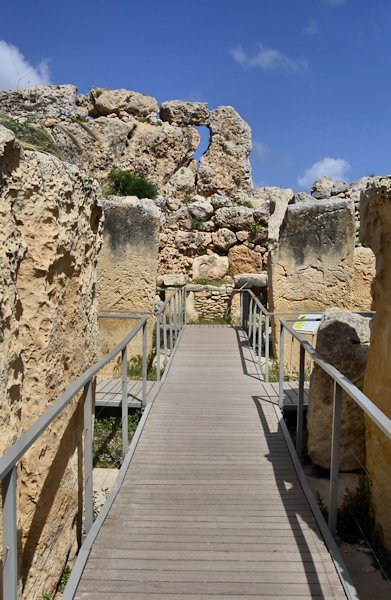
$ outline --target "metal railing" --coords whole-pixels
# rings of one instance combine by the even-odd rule
[[[146,383],[147,379],[147,317],[142,317],[126,336],[107,354],[88,369],[73,382],[41,416],[0,458],[0,480],[2,484],[3,562],[3,600],[18,600],[18,553],[17,530],[17,465],[27,451],[54,420],[72,401],[81,391],[84,404],[84,420],[83,424],[84,434],[84,459],[83,504],[84,532],[88,534],[93,524],[94,515],[93,500],[93,454],[92,450],[93,432],[93,381],[99,371],[119,353],[121,358],[122,403],[122,452],[123,458],[129,449],[128,432],[128,425],[127,350],[128,346],[138,333],[142,330],[142,406],[146,407],[147,397]]]
[[[248,339],[250,349],[255,363],[264,381],[269,384],[270,362],[270,348],[273,341],[271,330],[272,320],[276,317],[288,317],[297,316],[302,313],[296,312],[271,312],[267,310],[260,300],[250,289],[242,288],[233,292],[240,294],[240,325],[246,334]]]
[[[187,295],[186,286],[172,290],[168,288],[164,291],[173,293],[165,300],[159,310],[155,311],[143,311],[123,309],[100,309],[99,314],[99,318],[103,319],[126,320],[133,320],[143,316],[148,317],[152,317],[155,321],[154,325],[155,337],[155,352],[156,366],[156,381],[158,382],[165,378],[169,365],[170,359],[173,354],[181,333],[186,323],[186,297]]]
[[[329,507],[328,526],[334,537],[337,531],[338,488],[339,476],[340,435],[341,429],[342,393],[343,390],[377,426],[386,436],[391,441],[391,421],[373,402],[339,371],[321,357],[318,353],[291,325],[289,320],[281,320],[280,325],[280,362],[279,385],[279,407],[282,411],[283,403],[284,383],[284,351],[285,331],[300,343],[300,359],[298,381],[299,387],[296,432],[296,452],[301,458],[303,447],[304,413],[304,389],[305,367],[305,354],[309,355],[310,359],[332,378],[334,387],[333,392],[333,416],[332,420],[330,474]]]

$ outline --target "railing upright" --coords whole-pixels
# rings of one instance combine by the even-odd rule
[[[262,374],[262,344],[263,324],[263,316],[261,310],[259,314],[258,331],[258,361],[259,367]]]
[[[270,349],[270,318],[269,314],[266,315],[265,324],[265,380],[268,384],[269,382],[269,371]]]
[[[161,342],[161,317],[159,313],[156,316],[156,372],[156,380],[159,382],[161,378],[161,352],[160,348]]]
[[[122,461],[126,454],[128,446],[128,381],[128,376],[127,372],[128,368],[127,353],[127,346],[124,347],[121,353],[121,392],[122,390],[121,398],[122,420]]]
[[[252,318],[253,322],[252,329],[252,346],[254,357],[256,354],[256,344],[257,340],[256,329],[257,306],[257,305],[254,301],[253,306],[253,313]]]
[[[3,596],[4,600],[17,600],[18,596],[18,575],[17,544],[17,527],[16,504],[16,471],[17,467],[15,464],[12,469],[5,475],[2,481],[2,514],[3,536]]]
[[[147,401],[147,321],[143,324],[142,333],[142,342],[143,346],[142,357],[142,407],[145,408]]]
[[[284,336],[285,331],[282,322],[280,325],[280,345],[279,368],[279,406],[281,410],[283,409],[284,381]]]
[[[167,329],[167,307],[165,307],[163,311],[163,341],[164,361],[164,370],[166,369],[168,361],[168,350]]]
[[[87,535],[93,523],[93,468],[92,445],[93,438],[92,421],[92,381],[91,379],[84,385],[84,525],[85,533]]]
[[[300,344],[300,351],[299,374],[299,391],[297,413],[296,443],[296,451],[299,457],[302,458],[303,442],[303,436],[304,414],[304,388],[305,366],[305,352],[304,348]]]
[[[332,429],[331,454],[330,483],[329,496],[329,510],[328,525],[331,532],[335,537],[337,528],[338,490],[339,476],[340,437],[342,402],[342,390],[338,383],[334,380],[333,414]]]
[[[169,327],[170,347],[170,356],[172,355],[173,345],[173,337],[172,318],[172,305],[171,307],[172,302],[172,298],[171,297],[168,304],[169,318]]]

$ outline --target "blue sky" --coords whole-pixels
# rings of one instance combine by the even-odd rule
[[[183,0],[137,2],[133,1],[69,0],[65,3],[21,0],[17,5],[8,1],[3,4],[0,33],[0,88],[25,87],[30,83],[74,83],[82,93],[95,86],[131,89],[154,96],[160,101],[175,99],[208,101],[210,108],[231,104],[252,127],[254,147],[251,157],[254,185],[275,185],[300,189],[307,187],[317,175],[328,174],[352,181],[370,173],[385,174],[391,172],[391,2],[387,0],[202,0],[190,3]]]

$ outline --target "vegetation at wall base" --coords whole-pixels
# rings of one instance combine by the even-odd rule
[[[107,196],[111,194],[122,196],[135,196],[140,199],[147,198],[153,199],[157,197],[158,191],[155,185],[143,177],[129,171],[113,170],[107,175],[108,183],[103,189],[104,193]]]
[[[20,142],[23,148],[30,150],[36,150],[55,155],[59,158],[61,158],[61,154],[50,134],[42,128],[29,123],[22,123],[0,112],[0,124],[9,129],[13,132]]]
[[[391,578],[391,554],[385,550],[382,530],[380,526],[376,521],[373,507],[371,499],[371,485],[370,480],[367,474],[364,472],[359,475],[359,482],[357,488],[353,491],[346,489],[341,506],[338,510],[337,517],[337,532],[341,541],[351,544],[357,544],[369,547],[373,553],[373,566],[377,568],[381,568],[382,575],[385,580]],[[317,501],[326,522],[328,518],[328,510],[317,492]]]
[[[122,419],[116,408],[116,414],[112,414],[96,417],[94,424],[93,455],[93,464],[94,468],[119,468],[122,460]],[[141,415],[141,410],[137,409],[129,415],[128,420],[129,444],[137,428]]]

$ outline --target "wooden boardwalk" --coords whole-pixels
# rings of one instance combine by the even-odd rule
[[[123,484],[93,546],[75,596],[76,600],[145,600],[155,598],[162,600],[215,600],[244,598],[249,596],[265,599],[345,598],[344,591],[297,478],[276,414],[274,404],[263,391],[255,373],[243,339],[238,331],[229,327],[187,326],[184,332],[167,378],[153,405]]]

